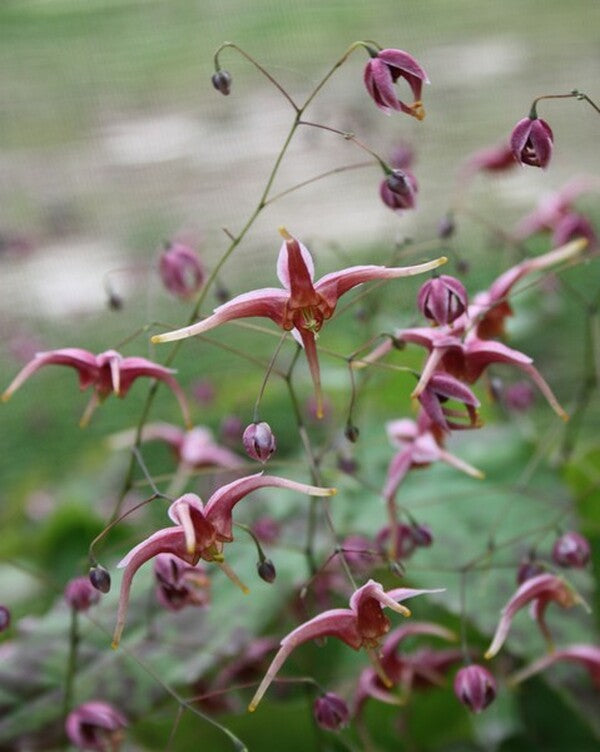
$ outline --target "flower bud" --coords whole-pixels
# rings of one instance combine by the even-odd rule
[[[421,286],[417,298],[417,305],[424,316],[440,325],[450,324],[466,311],[468,304],[468,299],[466,289],[458,279],[448,275],[441,275],[430,279]]]
[[[269,559],[264,559],[257,563],[257,571],[261,579],[268,583],[272,583],[276,578],[276,569],[274,563]]]
[[[461,668],[456,675],[454,683],[454,691],[459,700],[470,710],[475,713],[479,713],[485,709],[496,697],[496,682],[492,674],[485,668],[476,664]]]
[[[350,423],[348,423],[345,428],[344,433],[345,436],[350,442],[355,443],[357,442],[360,434],[360,431],[358,427]]]
[[[111,586],[111,578],[109,572],[105,568],[100,565],[96,565],[90,568],[88,575],[90,582],[94,588],[102,593],[109,593]]]
[[[559,537],[554,544],[552,552],[552,558],[555,564],[562,567],[569,568],[582,568],[586,566],[590,560],[591,552],[590,545],[586,538],[574,531],[568,531]]]
[[[276,450],[276,442],[275,437],[268,423],[264,422],[252,423],[245,429],[242,439],[245,451],[251,458],[260,461],[264,465]]]
[[[0,605],[0,634],[8,629],[10,625],[11,617],[10,611],[7,607]]]
[[[211,80],[213,87],[225,96],[229,95],[231,89],[232,79],[230,74],[225,70],[218,70],[212,75]]]
[[[166,289],[172,294],[185,299],[194,295],[202,286],[204,279],[204,271],[199,257],[195,251],[182,243],[173,243],[168,246],[159,259],[159,274]]]
[[[418,184],[414,175],[407,170],[396,169],[380,183],[380,196],[384,204],[393,210],[405,210],[414,208],[416,204],[416,194],[418,190]]]
[[[350,718],[349,708],[344,700],[336,694],[332,693],[326,693],[315,700],[313,707],[314,718],[319,726],[324,729],[333,731],[337,731],[347,726]]]
[[[122,729],[128,724],[122,713],[108,703],[101,701],[90,701],[79,706],[69,713],[66,719],[65,728],[67,736],[72,744],[80,750],[94,750],[101,752],[108,750],[115,752],[119,749],[122,737]]]
[[[544,168],[549,164],[553,146],[553,133],[547,122],[538,118],[527,117],[518,122],[512,132],[510,140],[511,148],[515,159],[522,165],[528,165]]]
[[[520,563],[517,571],[516,580],[519,585],[523,584],[526,580],[530,579],[546,572],[543,566],[530,558],[524,560]]]
[[[415,524],[410,529],[412,538],[416,546],[423,547],[428,547],[432,545],[434,539],[430,526]]]
[[[81,612],[86,611],[100,600],[100,594],[99,590],[95,588],[87,577],[78,577],[71,580],[66,586],[64,592],[65,599],[69,606],[75,610]]]
[[[107,304],[110,310],[115,311],[119,311],[123,309],[124,303],[122,296],[115,292],[111,291],[108,296]]]
[[[412,533],[412,528],[403,523],[397,523],[394,530],[395,534],[392,539],[392,527],[386,526],[377,533],[375,540],[377,547],[382,554],[389,554],[393,560],[405,559],[411,556],[415,549],[416,543]]]

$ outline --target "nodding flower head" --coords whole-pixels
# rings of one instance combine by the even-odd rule
[[[404,51],[396,49],[385,49],[377,51],[369,49],[371,60],[367,63],[364,73],[364,82],[367,90],[377,106],[388,115],[392,110],[401,111],[421,120],[426,116],[421,100],[422,85],[429,82],[426,72],[413,56]],[[400,78],[404,78],[410,87],[414,100],[409,105],[398,98],[394,85]]]
[[[465,312],[468,306],[468,297],[464,285],[457,279],[449,275],[440,275],[429,280],[422,285],[417,295],[417,305],[423,315],[438,325],[445,325],[450,324]]]
[[[159,274],[166,289],[174,295],[186,299],[198,292],[202,286],[204,279],[204,271],[198,254],[191,247],[179,242],[175,242],[167,247],[160,256],[159,263]]]
[[[395,211],[399,211],[413,209],[416,204],[416,195],[418,191],[418,184],[414,175],[408,170],[395,169],[380,183],[380,196],[384,204]]]
[[[178,611],[189,605],[194,606],[207,606],[210,601],[210,580],[204,567],[198,563],[194,566],[172,554],[160,554],[155,558],[154,567],[154,572],[156,583],[156,597],[160,604],[165,608],[172,611]]]
[[[226,96],[230,94],[232,81],[231,75],[226,70],[220,69],[211,76],[211,81],[214,88],[222,94]]]
[[[258,423],[251,423],[245,430],[242,439],[245,451],[251,458],[259,461],[264,464],[268,461],[276,449],[276,439],[268,423],[263,421]]]
[[[65,730],[70,742],[80,750],[94,750],[98,752],[117,752],[120,746],[122,738],[122,730],[127,724],[125,716],[118,710],[108,703],[97,700],[84,703],[76,708],[68,714],[65,724]]]
[[[81,576],[73,579],[65,586],[64,596],[66,601],[70,607],[77,611],[86,611],[100,600],[101,595],[100,591],[93,586],[88,577]]]
[[[496,696],[497,688],[495,679],[488,669],[476,664],[461,668],[457,673],[454,682],[454,690],[457,697],[468,709],[475,713],[479,713],[489,706]]]
[[[562,567],[569,568],[583,568],[589,563],[591,555],[591,549],[588,540],[580,534],[574,531],[568,531],[562,535],[555,541],[552,552],[552,558],[555,564]]]
[[[538,118],[527,117],[519,121],[513,129],[510,139],[511,146],[514,157],[520,164],[546,168],[550,160],[553,146],[553,133],[547,122]]]
[[[313,711],[314,717],[317,723],[321,728],[332,731],[337,731],[343,728],[349,723],[350,717],[350,712],[347,703],[338,695],[334,693],[326,693],[316,699],[313,706]]]

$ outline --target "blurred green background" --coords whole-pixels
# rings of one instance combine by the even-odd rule
[[[276,283],[277,227],[283,224],[316,252],[317,276],[350,263],[385,263],[397,243],[434,239],[438,222],[456,198],[458,167],[473,150],[503,141],[537,95],[579,89],[598,99],[600,4],[594,0],[456,0],[348,2],[192,1],[3,0],[0,4],[0,380],[5,386],[35,351],[74,345],[97,351],[122,346],[123,353],[162,359],[165,352],[148,346],[148,324],[180,325],[190,309],[163,292],[154,269],[163,241],[183,233],[194,238],[209,269],[229,243],[223,229],[238,232],[253,208],[294,115],[280,94],[233,50],[225,50],[220,62],[234,76],[231,96],[222,98],[210,85],[214,49],[229,39],[253,55],[300,101],[353,40],[367,39],[409,51],[423,64],[432,82],[423,94],[428,117],[421,124],[405,116],[385,117],[370,101],[362,82],[365,53],[355,52],[310,108],[310,119],[355,134],[385,157],[401,143],[415,148],[420,189],[418,210],[399,217],[380,204],[378,166],[338,174],[289,195],[264,211],[222,273],[220,281],[232,294]],[[56,720],[64,662],[66,613],[50,607],[67,579],[84,566],[87,544],[109,515],[127,459],[106,450],[106,435],[135,424],[147,389],[138,383],[124,402],[108,399],[85,432],[76,427],[87,398],[77,393],[74,374],[51,368],[32,378],[2,410],[0,441],[0,594],[18,617],[41,618],[10,634],[1,647],[31,652],[32,664],[4,677],[0,749],[16,749],[16,738]],[[541,459],[531,485],[549,501],[541,525],[574,499],[587,534],[598,542],[598,400],[593,390],[567,471],[555,468],[565,434],[541,399],[532,416],[513,425],[494,406],[485,408],[488,435],[458,436],[451,450],[487,469],[491,498],[439,467],[407,484],[407,502],[447,535],[444,545],[413,572],[431,587],[439,586],[439,567],[485,549],[489,535],[509,538],[535,516],[513,485],[539,453]],[[590,699],[538,681],[516,695],[505,695],[487,718],[468,719],[446,688],[416,701],[406,739],[396,730],[395,711],[370,709],[381,749],[452,750],[593,749],[596,741],[585,710]],[[570,100],[541,103],[540,115],[552,123],[556,150],[548,171],[520,169],[496,179],[476,178],[465,201],[485,222],[463,215],[447,253],[470,262],[465,284],[474,293],[517,259],[493,229],[510,231],[516,219],[574,175],[599,173],[598,118],[587,105]],[[570,291],[560,295],[535,289],[520,297],[511,343],[530,353],[568,408],[573,407],[586,374],[586,312],[573,290],[588,298],[597,291],[597,262],[565,274]],[[98,616],[102,629],[87,625],[90,644],[79,692],[84,699],[98,689],[98,675],[123,698],[131,692],[131,712],[142,717],[128,748],[164,749],[176,709],[124,656],[107,655],[107,635],[114,617],[114,597]],[[189,395],[198,380],[210,379],[217,397],[209,404],[194,403],[194,419],[217,429],[223,414],[237,412],[248,423],[263,371],[217,347],[190,341],[175,362]],[[356,452],[368,482],[380,484],[390,455],[381,423],[409,413],[410,378],[378,373],[357,410],[362,436]],[[304,699],[226,720],[254,749],[348,749],[361,742],[312,735]],[[407,280],[376,302],[376,317],[365,324],[351,309],[328,324],[321,345],[347,355],[373,331],[417,323],[413,302],[420,280]],[[335,134],[309,129],[299,131],[274,185],[276,192],[330,169],[362,161],[364,154]],[[186,671],[172,658],[178,651],[145,645],[146,661],[177,687],[220,657],[231,633],[220,628],[238,606],[237,593],[229,593],[194,637],[198,655]],[[305,562],[298,555],[279,551],[278,592],[256,584],[259,595],[232,626],[251,632],[271,626],[279,637],[292,624],[277,613],[279,592],[289,592]],[[278,471],[302,474],[299,450],[286,434],[290,415],[285,388],[275,379],[268,390],[263,413],[281,438]],[[475,642],[494,628],[495,614],[512,588],[512,571],[498,570],[476,588],[475,603],[495,595],[486,612],[470,614]],[[334,425],[316,440],[337,441],[348,401],[349,381],[343,361],[323,358],[324,385],[334,407]],[[351,502],[336,521],[343,531],[378,529],[363,492],[329,468],[331,482],[341,483]],[[228,743],[187,714],[173,749],[187,749],[201,739],[205,749],[228,749]],[[317,653],[305,670],[342,671],[348,689],[364,661],[332,646],[327,662]],[[595,616],[561,615],[561,628],[587,642]],[[449,596],[428,614],[456,626],[456,582],[448,583]],[[111,538],[108,556],[116,559],[142,535],[131,527]],[[151,418],[179,420],[174,399],[161,392]],[[252,342],[253,354],[267,362],[277,340],[264,335]],[[168,454],[157,447],[147,451],[157,474],[171,470]],[[245,349],[249,334],[232,329],[214,339]],[[110,311],[106,303],[107,283],[125,300],[122,311]],[[582,197],[580,205],[598,224],[597,195]],[[394,361],[418,368],[421,354],[410,349]],[[253,568],[253,551],[244,541],[237,566]],[[461,512],[444,503],[450,482]],[[541,642],[525,643],[523,654],[538,656]],[[142,522],[164,525],[162,508]],[[529,245],[536,253],[549,247],[546,237]],[[416,250],[414,258],[431,257],[437,250]],[[309,383],[300,383],[301,398],[310,396]],[[196,631],[193,613],[182,628]],[[136,692],[122,679],[135,676]],[[205,312],[217,303],[210,294]]]

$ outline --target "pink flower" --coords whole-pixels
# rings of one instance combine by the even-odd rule
[[[476,152],[469,157],[462,169],[463,174],[467,177],[479,171],[493,173],[506,171],[517,165],[512,147],[508,144],[501,144],[497,146],[485,148]]]
[[[472,391],[457,379],[441,371],[437,371],[431,375],[426,386],[417,397],[424,411],[436,426],[445,431],[467,429],[480,427],[480,423],[477,408],[480,404]],[[446,406],[448,399],[460,405],[465,409]]]
[[[252,423],[248,425],[243,434],[242,440],[246,453],[252,458],[264,464],[268,461],[276,449],[276,439],[268,423],[264,422]]]
[[[162,253],[159,260],[159,274],[166,289],[172,294],[185,299],[191,297],[201,289],[204,279],[204,271],[198,254],[187,245],[180,242],[176,242],[169,245]]]
[[[552,552],[552,558],[555,564],[562,567],[569,568],[583,568],[589,563],[591,555],[591,550],[589,542],[585,537],[574,531],[568,531],[562,535],[555,541]]]
[[[521,164],[545,168],[548,164],[552,153],[553,141],[553,133],[547,122],[538,118],[527,117],[519,121],[513,129],[510,139],[511,146],[514,157]]]
[[[422,85],[429,82],[426,72],[416,60],[409,53],[395,49],[384,49],[379,51],[369,50],[372,59],[367,63],[364,73],[364,82],[367,90],[377,106],[388,115],[392,110],[405,112],[421,121],[425,116],[421,99]],[[411,104],[406,104],[398,98],[394,86],[399,78],[403,78],[407,81],[415,101]]]
[[[566,661],[579,663],[585,667],[589,672],[596,689],[600,690],[600,647],[592,645],[574,645],[569,647],[555,651],[539,659],[515,674],[509,680],[511,685],[517,684],[527,679],[531,676],[546,669],[558,661]]]
[[[193,566],[176,556],[169,554],[158,554],[155,559],[154,566],[154,573],[157,584],[156,595],[159,602],[164,608],[173,611],[182,610],[186,605],[199,606],[206,606],[210,601],[210,580],[204,568],[198,564]]]
[[[70,742],[80,750],[95,750],[99,752],[117,752],[122,738],[122,730],[127,724],[125,717],[120,711],[108,703],[96,700],[85,703],[76,708],[68,714],[65,724],[65,730]]]
[[[477,664],[473,664],[462,668],[457,672],[454,683],[454,691],[459,700],[470,710],[475,713],[481,713],[496,697],[497,688],[495,679],[489,670]]]
[[[468,302],[467,292],[463,284],[457,279],[449,275],[439,275],[434,277],[423,284],[418,292],[417,305],[423,315],[438,325],[447,325],[453,322],[467,310]]]
[[[460,649],[440,650],[427,647],[410,652],[398,652],[404,640],[417,636],[433,636],[449,641],[456,641],[456,635],[448,629],[431,622],[411,622],[392,631],[386,638],[381,651],[380,659],[382,671],[390,679],[390,685],[386,685],[376,671],[370,667],[365,669],[360,676],[354,701],[354,713],[359,715],[369,697],[388,704],[398,705],[404,703],[411,691],[441,685],[444,679],[444,675],[454,663],[463,659],[463,653]],[[400,694],[391,690],[399,686]]]
[[[162,381],[168,385],[174,393],[180,405],[185,422],[189,424],[189,412],[183,391],[173,376],[174,371],[140,357],[124,357],[114,350],[109,350],[97,355],[79,348],[66,348],[36,354],[33,360],[22,369],[2,395],[2,401],[7,401],[18,388],[34,373],[43,366],[54,364],[72,367],[78,371],[80,389],[85,390],[92,385],[94,391],[81,419],[80,423],[82,427],[86,425],[96,407],[112,393],[121,398],[125,397],[134,381],[138,378],[144,376]]]
[[[294,336],[301,341],[306,353],[318,403],[317,411],[320,418],[323,414],[319,367],[316,345],[316,337],[325,321],[333,315],[339,298],[354,287],[367,281],[416,275],[436,268],[447,260],[443,258],[410,267],[356,266],[326,275],[313,285],[314,267],[312,257],[306,248],[284,230],[279,229],[284,239],[277,263],[277,274],[285,289],[263,288],[237,296],[214,311],[213,315],[204,320],[181,329],[152,337],[152,341],[156,343],[178,340],[203,333],[223,323],[237,319],[257,316],[269,318],[286,331],[293,331]]]
[[[395,211],[401,211],[415,208],[416,204],[416,195],[418,191],[418,184],[414,175],[408,170],[395,169],[392,173],[385,178],[380,184],[380,196],[384,204]]]
[[[350,718],[350,712],[346,702],[339,695],[332,693],[326,693],[316,699],[313,706],[313,714],[317,724],[324,729],[332,731],[337,731],[348,725]]]
[[[68,582],[65,588],[64,595],[66,601],[70,607],[79,612],[87,611],[91,606],[96,604],[100,599],[100,593],[92,584],[87,577],[82,576],[73,579]]]
[[[513,618],[519,610],[529,603],[532,603],[532,613],[546,639],[550,641],[549,632],[544,620],[544,614],[547,607],[552,601],[557,602],[562,608],[569,608],[582,600],[561,578],[551,574],[541,574],[525,581],[518,589],[502,610],[501,617],[492,641],[485,655],[488,660],[497,654],[507,638]]]
[[[294,630],[281,641],[281,646],[256,692],[248,708],[251,713],[255,710],[264,694],[287,658],[295,648],[310,640],[328,637],[336,637],[355,650],[363,647],[370,651],[375,661],[379,662],[373,650],[379,645],[381,638],[390,630],[390,622],[382,608],[387,607],[405,616],[410,616],[410,611],[398,602],[425,593],[442,592],[438,590],[419,590],[400,588],[385,592],[380,583],[370,580],[351,595],[350,609],[334,609],[323,612]]]
[[[554,228],[552,239],[554,245],[562,245],[572,240],[579,238],[583,238],[587,241],[589,250],[595,249],[598,243],[598,239],[595,231],[589,220],[581,214],[572,212],[567,214],[558,221]]]
[[[117,566],[125,569],[121,584],[117,621],[113,641],[113,648],[118,645],[125,622],[132,579],[139,568],[146,562],[161,553],[177,556],[189,565],[195,566],[199,560],[213,561],[246,593],[247,589],[224,561],[223,544],[233,540],[232,528],[233,522],[232,515],[235,505],[248,494],[262,487],[272,487],[285,488],[314,496],[328,497],[335,494],[335,489],[317,487],[273,476],[266,476],[259,473],[232,482],[218,489],[204,505],[199,497],[192,493],[184,494],[169,506],[168,514],[174,524],[154,533],[131,550]]]

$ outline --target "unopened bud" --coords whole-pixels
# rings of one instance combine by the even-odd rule
[[[276,569],[274,563],[269,559],[264,559],[257,563],[257,571],[259,575],[265,582],[270,583],[274,582],[276,578]]]
[[[107,303],[110,310],[115,311],[121,311],[124,305],[124,302],[122,297],[116,293],[111,291],[109,294]]]
[[[242,439],[245,451],[251,458],[260,461],[264,465],[276,450],[276,442],[275,437],[268,423],[264,422],[250,424],[244,431]]]
[[[485,668],[476,664],[474,664],[460,669],[456,675],[454,683],[454,691],[459,700],[470,710],[475,713],[479,713],[485,709],[496,697],[496,682],[492,674]]]
[[[345,701],[335,693],[326,693],[315,700],[313,707],[313,712],[315,720],[320,727],[327,730],[337,731],[343,728],[348,724],[350,717],[349,709]]]
[[[418,185],[416,179],[412,173],[407,170],[394,169],[380,184],[380,197],[385,205],[394,210],[402,210],[411,209],[415,207]]]
[[[231,89],[232,79],[230,74],[225,70],[218,70],[212,75],[211,80],[213,87],[225,96],[229,95]]]
[[[586,538],[574,531],[569,531],[560,536],[556,541],[553,547],[552,556],[554,563],[561,567],[570,568],[583,568],[589,563],[591,552],[590,545]]]
[[[100,594],[99,589],[92,584],[89,578],[83,577],[77,577],[68,582],[65,588],[64,595],[66,601],[70,607],[79,612],[87,611],[90,607],[98,602],[100,598]]]
[[[88,574],[89,580],[93,587],[103,593],[109,593],[111,586],[111,578],[108,570],[100,565],[96,565],[91,567]]]
[[[520,562],[517,572],[516,579],[519,585],[523,584],[526,580],[530,579],[546,572],[543,566],[530,558]]]
[[[10,625],[11,617],[10,610],[6,607],[0,605],[0,633],[4,632]]]
[[[430,526],[415,524],[410,528],[410,532],[412,539],[416,546],[423,547],[428,547],[432,545],[434,539]]]
[[[422,285],[417,296],[417,304],[422,314],[438,325],[446,325],[451,323],[466,311],[468,303],[467,293],[465,288],[459,280],[449,275],[440,275],[429,280]]]
[[[344,433],[345,436],[350,442],[355,443],[357,442],[360,434],[359,428],[352,424],[348,423],[345,428]]]

